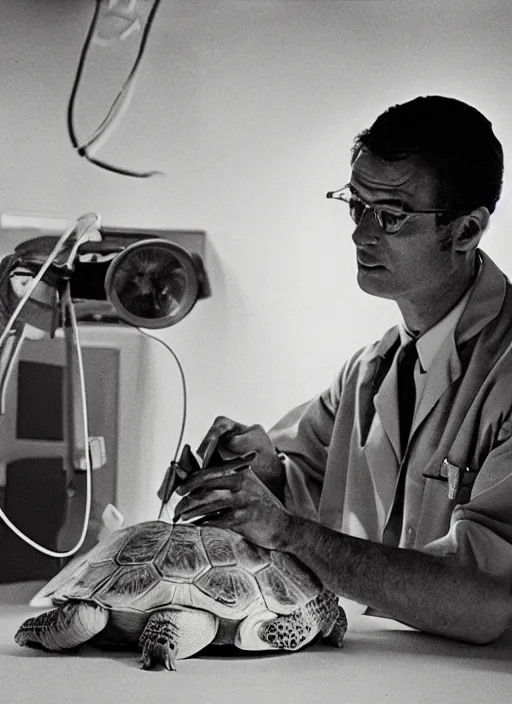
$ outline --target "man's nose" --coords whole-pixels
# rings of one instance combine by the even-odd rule
[[[364,213],[360,221],[356,226],[352,234],[352,240],[356,246],[366,246],[376,244],[380,236],[380,228],[372,210],[368,209]]]

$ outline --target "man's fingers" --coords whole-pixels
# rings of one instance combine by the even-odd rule
[[[229,418],[222,416],[218,416],[214,421],[211,427],[206,434],[204,438],[199,446],[197,451],[198,455],[204,459],[207,452],[211,456],[221,437],[222,436],[228,433],[234,434],[239,433],[243,433],[246,428],[247,427]]]
[[[194,525],[204,527],[225,528],[233,529],[234,524],[232,516],[230,511],[221,511],[216,514],[210,514],[198,519],[197,521],[194,521]]]
[[[207,503],[197,502],[189,496],[182,500],[185,504],[182,509],[179,503],[174,513],[174,522],[181,519],[183,521],[190,521],[197,517],[204,516],[210,516],[220,511],[224,512],[231,508],[231,501],[221,496],[218,498]]]
[[[266,438],[266,434],[262,426],[258,424],[255,424],[250,426],[245,426],[235,432],[235,431],[226,433],[229,438],[228,448],[233,452],[243,452],[257,447],[261,450],[262,440]]]
[[[236,530],[246,522],[246,516],[244,508],[230,507],[228,508],[219,510],[218,512],[206,514],[193,523],[199,526],[206,526]]]
[[[203,487],[208,489],[217,488],[236,489],[239,483],[238,476],[242,471],[250,468],[249,460],[243,459],[244,460],[232,461],[221,466],[201,471],[191,477],[176,489],[176,493],[183,496]]]
[[[176,505],[174,513],[174,521],[181,520],[190,520],[196,517],[205,515],[209,516],[220,511],[225,512],[231,512],[243,504],[244,499],[238,499],[238,494],[229,489],[216,488],[204,492],[200,489],[198,493],[193,493],[189,494],[185,497]]]
[[[203,467],[208,467],[218,444],[218,440],[214,440],[207,444],[204,450],[201,449],[201,445],[198,450],[198,454],[203,457]]]
[[[218,443],[220,437],[230,429],[237,425],[235,421],[223,416],[219,416],[215,420],[203,439],[197,450],[198,455],[203,458],[207,450],[211,451]]]

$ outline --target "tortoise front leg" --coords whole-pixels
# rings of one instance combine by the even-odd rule
[[[40,647],[53,651],[73,648],[87,641],[102,630],[106,626],[108,619],[108,611],[97,605],[93,604],[69,602],[53,610],[28,619],[21,625],[14,637],[17,644],[21,646],[34,647]]]
[[[258,636],[271,647],[282,649],[297,650],[315,639],[316,635],[321,634],[325,641],[329,644],[341,647],[347,623],[344,611],[338,604],[337,598],[332,592],[324,591],[311,601],[288,616],[280,616],[266,622],[259,627]]]
[[[139,644],[142,648],[142,669],[150,669],[157,665],[162,665],[169,670],[175,670],[175,660],[186,658],[200,651],[214,640],[218,629],[218,619],[208,612],[197,610],[177,609],[173,608],[158,611],[152,614],[148,620],[139,640]]]

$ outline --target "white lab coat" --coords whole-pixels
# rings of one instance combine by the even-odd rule
[[[454,332],[445,341],[427,374],[424,391],[419,403],[405,456],[401,459],[397,404],[395,352],[399,343],[398,326],[389,330],[380,341],[359,351],[345,365],[329,389],[289,413],[270,430],[271,439],[282,455],[286,470],[286,505],[293,511],[344,533],[382,543],[393,504],[397,479],[401,464],[406,472],[403,524],[399,545],[439,555],[449,555],[512,583],[512,285],[487,255],[481,252],[482,270]]]

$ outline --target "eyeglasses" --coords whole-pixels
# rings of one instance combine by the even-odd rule
[[[350,186],[347,185],[337,191],[328,191],[325,197],[343,201],[349,205],[350,215],[355,223],[359,224],[363,218],[367,210],[371,211],[379,225],[383,229],[386,234],[396,234],[408,220],[419,215],[428,214],[445,214],[449,213],[453,214],[458,211],[443,209],[426,209],[410,211],[406,211],[401,208],[390,205],[380,205],[367,203],[352,191]]]

